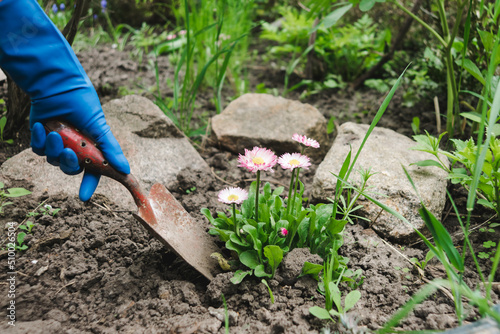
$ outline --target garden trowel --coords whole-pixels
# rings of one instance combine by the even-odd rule
[[[190,215],[166,188],[163,184],[156,184],[152,186],[148,195],[142,189],[136,178],[131,174],[124,174],[117,171],[105,160],[102,153],[90,138],[79,132],[69,124],[57,121],[49,121],[44,125],[48,132],[54,131],[60,134],[63,140],[64,147],[72,149],[78,157],[80,166],[83,166],[86,170],[109,177],[119,182],[126,187],[133,197],[139,211],[133,216],[141,223],[158,239],[204,276],[210,280],[220,271],[217,261],[210,255],[220,251],[203,227],[193,219]]]

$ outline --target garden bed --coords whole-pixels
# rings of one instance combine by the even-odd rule
[[[271,302],[270,294],[260,279],[246,277],[240,285],[233,285],[229,280],[231,273],[220,274],[210,283],[149,235],[129,212],[118,211],[111,198],[95,197],[88,203],[81,203],[76,197],[33,198],[29,196],[16,199],[14,206],[7,207],[1,221],[3,226],[10,222],[20,223],[42,203],[61,209],[56,215],[42,214],[32,218],[36,225],[25,240],[28,250],[16,252],[16,327],[9,327],[4,318],[0,330],[15,333],[115,333],[224,333],[225,311],[222,294],[227,302],[228,322],[230,333],[316,333],[325,328],[346,331],[344,326],[315,318],[308,312],[311,306],[324,306],[324,298],[317,290],[317,282],[308,275],[294,280],[285,272],[302,265],[305,260],[314,261],[315,257],[300,249],[286,260],[269,284],[275,300]],[[399,245],[385,243],[367,224],[359,223],[346,226],[344,245],[339,252],[350,259],[349,268],[363,270],[364,282],[358,287],[362,297],[350,314],[347,327],[377,329],[429,280],[446,276],[437,260],[431,261],[422,277],[407,259],[415,257],[422,261],[428,248],[422,243]],[[218,191],[230,184],[248,188],[252,175],[237,167],[236,155],[221,150],[209,139],[199,151],[215,174],[201,175],[188,169],[182,171],[175,183],[168,185],[169,189],[192,215],[209,229],[209,224],[199,211],[205,206],[213,212],[226,208],[216,201]],[[309,102],[317,107],[327,118],[334,116],[342,123],[348,120],[369,123],[384,96],[370,91],[358,91],[351,95],[323,93],[310,98]],[[92,67],[88,67],[86,54],[78,55],[93,81],[105,67],[106,81],[96,87],[104,101],[113,98],[121,85],[129,85],[128,89],[133,90],[135,79],[154,80],[153,73],[140,72],[141,66],[128,66],[128,80],[123,81],[123,67],[116,67],[116,74],[109,70],[106,59],[128,56],[108,47],[92,53]],[[420,305],[399,325],[403,330],[444,329],[458,326],[453,301],[445,291],[438,291]],[[426,115],[423,110],[403,108],[396,97],[379,125],[391,128],[406,135],[411,135],[410,123],[414,112]],[[449,211],[449,203],[443,215],[443,222],[454,237],[455,245],[463,244],[456,218]],[[500,240],[498,227],[494,233],[485,234],[476,229],[470,237],[479,251],[484,240]],[[289,174],[278,171],[264,177],[274,186],[288,184]],[[252,71],[253,88],[259,82],[277,82],[268,75],[280,71]],[[465,212],[466,192],[457,187],[449,187],[461,211]],[[475,271],[466,270],[464,280],[473,288],[481,282]],[[471,229],[486,221],[492,213],[477,211]],[[5,270],[0,273],[0,294],[5,297],[8,291],[7,274]],[[209,94],[201,96],[198,114],[210,109]],[[314,166],[301,177],[307,189],[311,188]],[[432,132],[435,127],[430,116],[421,118],[421,127]],[[29,140],[25,131],[16,141],[17,148],[24,148]],[[2,151],[6,159],[17,151],[3,145]],[[466,321],[475,321],[479,314],[471,308]],[[486,273],[491,269],[491,260],[484,260],[480,263]],[[17,182],[6,186],[30,188],[30,183]],[[493,300],[498,303],[500,292],[496,285]],[[7,309],[7,298],[1,298],[0,308]],[[7,228],[0,233],[2,241],[6,238]],[[467,261],[467,268],[474,268],[472,261]],[[2,253],[2,263],[6,261],[6,254]],[[498,272],[495,281],[500,279]]]

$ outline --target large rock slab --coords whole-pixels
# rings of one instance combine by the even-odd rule
[[[210,172],[209,167],[185,137],[154,103],[143,97],[132,95],[123,98],[111,101],[103,106],[107,121],[130,163],[132,172],[139,181],[143,188],[147,190],[155,183],[161,183],[166,185],[175,180],[179,172],[184,168],[189,167],[194,170]],[[62,193],[71,196],[77,195],[82,175],[74,176],[68,176],[61,172],[59,168],[48,164],[45,157],[40,157],[28,149],[6,161],[0,168],[0,178],[8,180],[24,180],[30,182],[34,185],[33,192],[35,196],[45,193],[49,195]],[[106,177],[102,177],[95,194],[101,194],[125,208],[131,209],[135,207],[132,197],[122,185],[115,181]]]
[[[245,148],[250,149],[256,146],[262,146],[273,150],[278,154],[289,152],[300,152],[301,145],[291,139],[294,132],[319,141],[321,147],[317,150],[308,150],[307,154],[313,158],[323,157],[331,144],[327,134],[327,120],[318,110],[311,105],[266,94],[245,94],[229,104],[222,113],[212,118],[212,130],[222,147],[236,153],[243,153]]]
[[[368,180],[369,192],[383,195],[373,195],[376,199],[397,211],[418,229],[422,229],[425,225],[418,213],[420,202],[404,172],[402,166],[406,168],[411,176],[427,208],[439,219],[445,203],[447,180],[447,173],[439,168],[435,167],[421,167],[409,165],[418,161],[435,158],[427,153],[409,149],[416,146],[416,142],[407,137],[385,128],[375,128],[366,143],[357,161],[349,181],[359,187],[361,179],[356,170],[371,168],[371,172],[377,173]],[[330,150],[316,172],[313,183],[313,197],[324,201],[328,197],[334,197],[334,191],[336,184],[336,179],[330,172],[337,174],[352,145],[352,159],[357,152],[369,126],[349,122],[341,125],[337,136]],[[371,220],[370,226],[382,236],[393,241],[403,242],[416,238],[414,231],[410,226],[381,209],[370,201],[362,200],[360,204],[364,206],[363,215]]]

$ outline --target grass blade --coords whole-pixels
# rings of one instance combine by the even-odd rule
[[[374,118],[360,146],[354,158],[345,178],[345,179],[349,179],[349,176],[367,140],[369,136],[385,112],[397,89],[400,85],[403,77],[410,64],[409,64],[402,73],[397,80],[387,95]]]
[[[500,111],[500,85],[497,85],[496,91],[493,100],[489,116],[486,138],[483,144],[484,123],[480,123],[479,133],[477,142],[478,144],[478,153],[475,164],[476,168],[473,174],[473,178],[469,189],[469,193],[467,201],[467,207],[468,215],[470,215],[473,209],[476,197],[476,190],[477,190],[485,159],[489,146],[490,140],[492,135],[491,131],[496,121]],[[499,31],[494,45],[490,60],[484,93],[484,97],[488,98],[492,79],[496,66],[495,62],[499,48],[500,36],[500,31]],[[483,104],[482,116],[484,120],[486,117],[487,105]]]

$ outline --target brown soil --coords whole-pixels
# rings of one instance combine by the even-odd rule
[[[318,333],[328,329],[346,332],[346,326],[316,319],[308,311],[311,306],[324,306],[324,297],[317,291],[317,282],[309,277],[296,278],[304,261],[319,261],[305,250],[296,250],[285,259],[278,274],[269,283],[275,299],[272,304],[267,288],[257,278],[246,278],[240,285],[233,285],[229,280],[233,273],[220,274],[209,283],[155,239],[127,212],[119,212],[109,199],[97,197],[88,203],[81,203],[76,197],[33,198],[28,196],[14,200],[15,205],[6,207],[1,222],[0,240],[6,240],[9,222],[21,223],[42,202],[61,209],[55,216],[41,215],[30,218],[36,225],[24,241],[30,248],[16,253],[15,274],[16,327],[9,326],[5,317],[0,324],[0,332],[12,333],[225,333],[225,311],[222,296],[227,300],[229,333]],[[410,245],[386,245],[370,228],[360,223],[347,226],[341,254],[350,258],[349,268],[363,270],[364,282],[359,288],[362,297],[347,319],[352,330],[377,329],[429,279],[444,276],[440,265],[433,260],[422,278],[403,256],[423,259],[427,248],[421,243]],[[238,168],[235,155],[221,150],[209,141],[200,154],[214,170],[215,175],[201,175],[188,169],[181,172],[169,189],[195,218],[208,224],[199,211],[206,206],[213,212],[226,209],[216,201],[216,191],[227,183],[247,187],[252,176]],[[154,74],[130,59],[127,53],[105,47],[78,55],[104,102],[116,97],[120,88],[136,89],[135,83],[146,87],[154,85]],[[360,91],[353,94],[326,92],[308,100],[327,117],[334,115],[340,123],[349,120],[369,123],[384,96],[368,91]],[[452,300],[444,292],[437,292],[412,312],[400,325],[403,330],[444,329],[458,326]],[[433,118],[423,110],[412,110],[400,107],[397,97],[380,124],[411,136],[410,123],[415,112],[421,117],[422,128],[434,133]],[[25,130],[16,140],[15,147],[2,146],[0,150],[4,160],[29,144],[29,135]],[[472,238],[479,252],[483,241],[500,239],[498,228],[495,234],[473,233]],[[276,85],[279,80],[257,71],[251,73],[252,87],[263,81]],[[264,177],[273,185],[288,184],[288,175],[279,171]],[[7,296],[9,272],[5,268],[0,274],[0,296]],[[215,112],[208,95],[201,95],[198,110]],[[459,230],[455,216],[446,214],[443,221],[453,234]],[[465,274],[465,281],[475,288],[479,281],[476,272],[469,270]],[[459,188],[449,187],[453,194],[463,206],[466,194]],[[315,167],[302,175],[306,188],[311,185]],[[485,212],[474,218],[473,226],[483,223],[490,213]],[[161,59],[162,74],[167,75],[171,72],[166,59]],[[10,299],[1,297],[0,308],[6,310]],[[466,320],[474,321],[479,315],[471,309]],[[481,264],[488,273],[492,262],[488,260]],[[2,252],[0,258],[7,268],[7,254]],[[22,186],[29,189],[31,185],[25,182],[6,186]],[[457,233],[456,245],[462,244],[462,237]],[[500,291],[495,292],[493,298],[497,302]],[[344,286],[345,294],[350,289]]]

